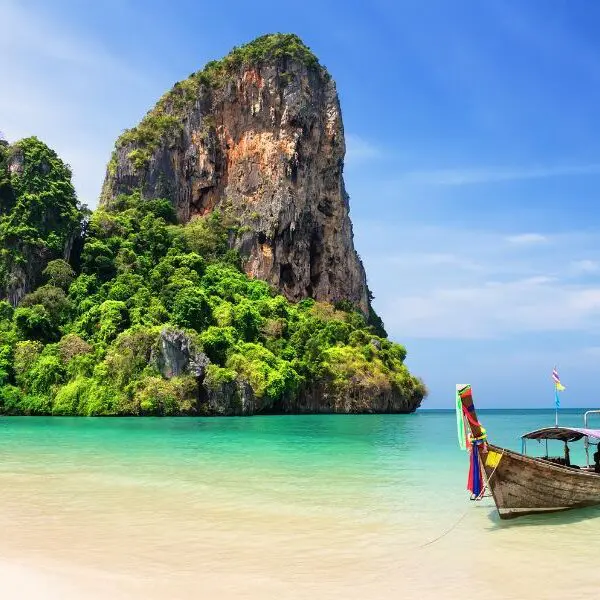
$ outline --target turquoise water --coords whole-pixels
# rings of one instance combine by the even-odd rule
[[[587,569],[597,563],[593,550],[582,551],[577,542],[580,535],[600,534],[600,520],[595,509],[500,522],[489,499],[473,504],[465,488],[468,466],[467,455],[458,448],[454,412],[421,411],[411,415],[351,415],[152,419],[0,418],[0,500],[3,506],[1,556],[29,561],[35,566],[46,560],[135,577],[138,588],[155,577],[170,588],[162,596],[157,581],[144,591],[144,597],[170,597],[174,586],[182,586],[179,597],[187,597],[185,585],[195,590],[200,580],[219,597],[240,597],[240,588],[251,597],[301,597],[310,592],[326,597],[392,597],[390,586],[427,597],[461,597],[446,585],[452,580],[459,588],[474,574],[468,569],[450,568],[455,552],[478,548],[479,558],[492,550],[503,560],[479,582],[489,597],[517,597],[526,590],[528,573],[512,592],[496,590],[506,569],[521,570],[524,552],[531,560],[546,543],[558,544],[578,560],[565,571],[565,594],[572,576],[579,573],[578,588],[587,590]],[[520,433],[555,423],[553,411],[482,411],[479,416],[492,442],[520,451]],[[561,591],[560,572],[541,561],[538,576],[553,584],[544,598]],[[242,573],[239,585],[199,573],[193,566],[201,562],[212,573]],[[560,411],[560,424],[583,425],[583,410]],[[581,444],[572,444],[572,460],[584,461]],[[433,577],[427,565],[436,562]]]
[[[114,419],[50,418],[0,418],[0,472],[33,469],[54,474],[84,471],[106,477],[123,478],[173,487],[199,484],[197,475],[202,474],[205,485],[225,486],[242,472],[248,486],[256,493],[268,494],[294,493],[298,486],[305,488],[326,486],[361,508],[363,494],[389,493],[392,498],[405,498],[408,483],[412,492],[417,487],[422,493],[438,488],[441,480],[448,486],[444,493],[453,494],[463,489],[468,458],[458,447],[454,413],[450,411],[421,411],[411,415],[374,415],[276,416],[245,418],[118,418]],[[487,429],[490,440],[499,445],[521,451],[521,433],[554,423],[553,411],[506,411],[482,410],[479,418]],[[583,409],[572,409],[560,413],[560,424],[583,426]],[[583,463],[582,444],[572,444],[572,459]],[[534,454],[544,448],[536,442],[529,442],[528,451]],[[563,453],[560,442],[550,442],[556,454]],[[423,476],[422,468],[425,462],[429,465],[428,477]]]

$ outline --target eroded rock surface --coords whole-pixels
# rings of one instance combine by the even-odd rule
[[[202,352],[195,349],[192,340],[185,332],[170,328],[163,328],[158,341],[151,353],[150,361],[166,379],[186,374],[190,374],[197,378],[200,382],[204,379],[206,368],[210,362],[209,358]]]
[[[241,225],[231,245],[241,251],[246,273],[274,284],[292,301],[308,297],[333,302],[347,299],[367,313],[369,301],[364,268],[354,247],[348,200],[343,178],[345,143],[340,105],[334,81],[305,46],[298,56],[286,49],[287,37],[282,35],[281,48],[254,58],[227,59],[190,77],[164,96],[138,127],[125,133],[119,141],[107,172],[101,203],[108,204],[119,194],[140,190],[146,198],[165,197],[171,199],[181,223],[218,209],[229,213]]]

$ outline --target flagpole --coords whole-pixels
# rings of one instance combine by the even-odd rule
[[[555,388],[555,427],[558,427],[558,415],[560,404],[559,392],[564,390],[565,386],[561,382],[557,371],[556,364],[552,373],[552,378],[554,382]]]

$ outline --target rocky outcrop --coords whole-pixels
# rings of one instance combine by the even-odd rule
[[[321,383],[306,387],[296,396],[285,397],[275,405],[267,406],[254,397],[251,386],[242,380],[234,380],[213,385],[204,384],[205,402],[202,408],[203,414],[219,416],[247,416],[255,414],[343,414],[412,413],[420,406],[423,398],[422,392],[416,391],[412,395],[391,386],[384,389],[377,389],[359,385],[350,387],[346,391],[325,383]]]
[[[101,205],[108,206],[118,194],[140,190],[145,198],[169,197],[181,222],[219,210],[237,221],[237,232],[230,244],[242,253],[246,274],[269,281],[292,301],[308,297],[333,302],[348,300],[368,314],[369,300],[364,268],[355,250],[348,201],[343,178],[345,143],[340,104],[333,79],[295,35],[273,35],[260,38],[177,84],[135,128],[126,132],[117,142],[103,186]]]
[[[16,260],[9,256],[5,260],[6,275],[3,284],[0,284],[0,299],[4,298],[13,306],[17,306],[27,293],[35,289],[41,283],[43,270],[52,256],[43,248],[35,247],[17,242],[8,247],[18,259]]]
[[[307,387],[296,399],[284,399],[279,408],[280,412],[297,414],[302,413],[342,413],[346,414],[357,413],[413,413],[420,405],[423,398],[422,392],[416,390],[414,394],[407,394],[405,390],[401,390],[393,386],[387,386],[383,388],[377,388],[366,385],[353,385],[344,390],[326,383]]]
[[[202,391],[204,395],[201,410],[203,414],[217,416],[250,416],[259,412],[262,407],[260,402],[257,403],[251,387],[248,383],[242,380],[237,379],[230,381],[226,381],[214,383],[210,382],[205,382]]]
[[[151,350],[150,362],[166,379],[186,374],[192,375],[201,383],[204,379],[207,367],[210,362],[209,358],[202,352],[195,349],[192,341],[186,333],[177,329],[164,328],[161,332],[157,343]]]

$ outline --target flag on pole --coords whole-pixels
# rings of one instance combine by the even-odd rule
[[[458,435],[459,447],[463,450],[467,450],[467,437],[464,420],[462,404],[462,400],[460,394],[464,387],[468,387],[464,384],[456,384],[456,408],[457,430]]]
[[[567,389],[562,384],[559,377],[556,367],[552,370],[552,378],[555,384],[555,403],[558,409],[560,405],[560,402],[558,392]]]

